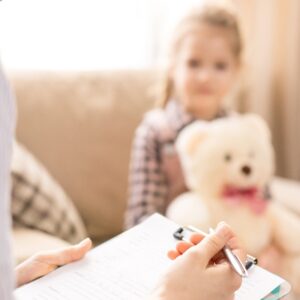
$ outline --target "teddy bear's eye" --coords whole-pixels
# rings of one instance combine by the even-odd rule
[[[224,157],[225,161],[227,162],[231,161],[232,158],[230,154],[226,154]]]

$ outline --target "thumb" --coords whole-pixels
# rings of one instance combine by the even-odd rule
[[[66,248],[57,253],[57,265],[63,265],[76,261],[80,259],[90,250],[92,246],[92,241],[88,238],[87,238],[75,245]],[[55,259],[55,256],[52,257]]]
[[[222,222],[220,223],[219,223],[215,231],[216,232],[211,233],[204,238],[200,243],[195,246],[196,250],[200,252],[204,263],[206,266],[210,261],[216,254],[222,250],[222,249],[231,238],[233,234],[230,228],[226,223]]]
[[[36,259],[40,262],[55,266],[61,266],[75,261],[80,259],[89,251],[92,246],[92,241],[88,238],[86,238],[86,239],[79,243],[75,245],[63,248],[63,249],[54,250],[42,253],[37,256]]]

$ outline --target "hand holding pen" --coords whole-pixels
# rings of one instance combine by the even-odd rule
[[[243,262],[247,256],[244,250],[240,245],[235,235],[229,226],[224,223],[220,223],[217,227],[214,233],[209,234],[205,236],[198,234],[194,235],[191,243],[189,238],[191,234],[183,236],[187,239],[178,243],[176,250],[169,251],[169,257],[175,260],[170,266],[160,282],[162,283],[159,287],[161,291],[165,292],[167,286],[170,292],[169,298],[153,298],[156,299],[214,299],[222,300],[233,299],[235,291],[239,289],[242,283],[242,277],[237,274],[229,263],[222,263],[227,259],[222,251],[225,245],[229,246],[233,253],[239,257]],[[197,236],[197,241],[193,240]]]
[[[232,237],[219,253],[212,258],[210,262],[211,265],[219,264],[227,260],[230,264],[233,269],[239,276],[244,277],[249,276],[247,271],[252,265],[257,263],[256,259],[252,257],[247,255],[247,259],[244,265],[244,253],[241,252],[241,248],[236,237],[232,233]],[[176,239],[181,240],[177,245],[175,250],[171,250],[168,254],[169,258],[174,259],[180,255],[193,246],[201,242],[208,235],[200,230],[192,226],[188,226],[186,227],[181,227],[173,234]],[[189,231],[195,233],[190,236],[190,239],[188,239],[184,232]],[[223,221],[218,225],[217,229],[221,226],[227,226]],[[215,232],[210,228],[210,235]]]

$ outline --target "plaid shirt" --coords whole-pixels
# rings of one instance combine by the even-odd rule
[[[131,157],[129,176],[129,199],[127,209],[125,216],[125,228],[129,228],[139,223],[155,212],[164,214],[170,201],[183,192],[187,191],[182,172],[178,156],[175,150],[174,144],[179,132],[185,127],[196,119],[184,111],[179,102],[173,100],[169,101],[165,109],[155,109],[146,114],[141,124],[136,130]],[[217,115],[217,117],[225,116],[224,110]]]

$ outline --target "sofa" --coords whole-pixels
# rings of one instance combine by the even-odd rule
[[[16,137],[46,168],[57,181],[71,199],[83,220],[87,233],[96,245],[122,232],[123,219],[127,198],[127,181],[129,157],[134,131],[145,112],[153,106],[156,96],[156,86],[160,73],[155,70],[134,70],[130,71],[75,72],[15,72],[8,75],[16,97],[18,112],[18,119]],[[70,243],[59,238],[36,229],[17,226],[13,230],[13,240],[16,259],[18,263],[36,251],[60,247]],[[271,184],[271,188],[279,201],[300,215],[300,186],[298,182],[276,177]]]

